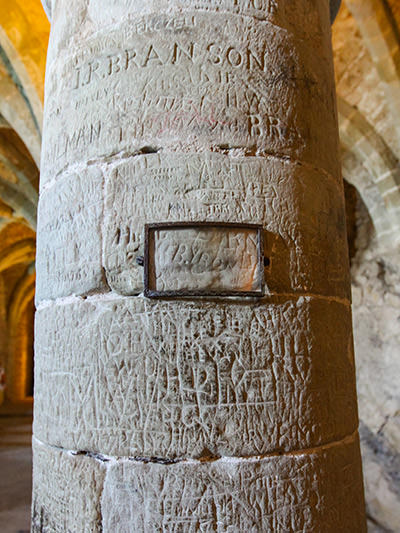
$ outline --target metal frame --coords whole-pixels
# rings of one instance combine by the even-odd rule
[[[209,297],[263,297],[265,293],[264,268],[264,234],[262,225],[251,224],[215,222],[181,222],[167,223],[163,223],[145,224],[144,272],[144,296],[150,298]],[[149,286],[150,278],[150,262],[152,258],[150,256],[150,243],[151,233],[156,230],[164,229],[197,228],[206,228],[208,227],[225,228],[250,229],[256,231],[258,239],[257,248],[260,278],[259,280],[260,290],[256,291],[235,291],[199,290],[183,290],[175,291],[171,290],[163,291],[158,291],[153,289]]]

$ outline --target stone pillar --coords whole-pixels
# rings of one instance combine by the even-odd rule
[[[52,0],[52,28],[48,58],[38,237],[34,446],[33,532],[136,532],[365,532],[363,493],[358,437],[348,264],[342,179],[340,172],[328,0]],[[232,290],[235,279],[224,271],[242,264],[241,275],[260,267],[251,236],[241,227],[216,228],[210,251],[198,258],[196,244],[207,232],[202,228],[188,229],[181,244],[173,229],[165,230],[164,256],[156,245],[148,250],[146,265],[170,260],[176,270],[159,282],[162,289],[196,289],[200,281],[211,286],[208,296],[149,298],[144,293],[145,224],[184,222],[260,224],[266,259],[264,296],[219,296],[216,284]]]

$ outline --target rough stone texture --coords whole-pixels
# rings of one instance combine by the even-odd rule
[[[136,294],[143,286],[143,274],[135,259],[143,254],[144,223],[148,222],[211,221],[262,224],[266,231],[265,254],[272,260],[266,274],[267,290],[272,293],[312,292],[340,297],[348,297],[348,266],[340,260],[346,252],[342,188],[329,177],[309,167],[272,158],[230,158],[224,155],[193,155],[158,154],[139,157],[133,161],[120,163],[106,176],[106,189],[103,263],[109,285],[115,290],[124,294]],[[338,240],[337,246],[331,246],[334,239]]]
[[[101,531],[108,533],[195,531],[222,533],[249,531],[253,533],[300,531],[310,533],[320,533],[322,523],[324,533],[364,532],[362,501],[358,497],[362,478],[358,458],[358,438],[350,437],[339,443],[298,454],[247,459],[223,459],[209,462],[187,461],[170,465],[140,462],[135,460],[76,454],[47,446],[34,439],[35,478],[32,533],[47,531],[57,533],[73,531],[85,533]],[[296,507],[296,514],[287,513],[287,507]]]
[[[38,312],[36,327],[36,411],[34,430],[37,437],[54,445],[115,455],[138,455],[168,457],[200,456],[207,448],[213,455],[256,455],[278,450],[284,451],[302,449],[339,439],[353,432],[358,424],[355,406],[353,352],[348,306],[333,302],[304,298],[293,301],[281,298],[270,304],[165,302],[149,302],[142,298],[121,300],[100,299],[55,307],[48,306]]]
[[[136,294],[143,289],[143,270],[135,260],[144,255],[144,224],[152,222],[209,221],[262,224],[266,230],[265,254],[272,260],[266,272],[267,290],[271,293],[310,292],[345,298],[349,296],[349,268],[341,258],[347,254],[346,245],[342,187],[329,177],[307,165],[294,164],[271,157],[264,159],[252,157],[246,158],[214,154],[203,155],[151,154],[102,166],[104,177],[99,176],[99,170],[91,165],[72,175],[65,176],[42,193],[39,215],[38,268],[47,274],[38,278],[36,297],[37,301],[74,294],[86,294],[105,287],[103,268],[110,288],[122,294]],[[103,260],[98,257],[102,245]]]
[[[359,457],[351,327],[342,186],[340,179],[328,1],[305,0],[260,2],[210,1],[115,1],[105,11],[96,0],[55,0],[47,78],[40,209],[41,250],[45,257],[40,266],[36,342],[35,436],[49,445],[78,450],[98,457],[85,457],[85,467],[105,454],[111,457],[103,490],[102,531],[294,531],[365,531]],[[270,264],[265,299],[217,299],[151,301],[142,296],[142,270],[136,261],[143,252],[143,229],[146,222],[249,222],[263,225]],[[99,497],[98,483],[90,482],[94,507],[87,509],[84,497],[77,514],[88,513],[90,528]],[[60,516],[62,506],[55,504],[50,516]],[[65,521],[62,530],[77,530]],[[264,487],[273,492],[267,502]],[[76,474],[67,469],[64,480]],[[80,236],[70,243],[73,230]]]
[[[284,533],[291,531],[313,533],[363,532],[364,509],[359,497],[361,470],[357,465],[358,444],[351,438],[344,443],[298,455],[278,456],[252,460],[228,459],[203,463],[182,463],[168,466],[156,464],[140,464],[126,460],[111,464],[107,472],[102,500],[103,532],[129,533],[133,531],[149,533],[153,531],[193,531],[231,533],[242,532],[263,533],[267,532]],[[287,512],[288,507],[295,507],[295,514]]]
[[[151,23],[150,28],[171,33],[182,29],[183,15],[188,12],[214,14],[242,15],[271,23],[278,28],[282,28],[296,34],[301,38],[310,40],[315,37],[324,40],[324,46],[329,45],[330,39],[330,34],[326,3],[312,0],[292,0],[288,3],[277,0],[208,0],[149,0],[145,3],[140,0],[119,0],[110,2],[105,10],[100,0],[91,0],[87,5],[81,0],[74,0],[74,17],[65,16],[63,12],[63,2],[58,0],[55,3],[55,11],[52,20],[52,26],[55,30],[48,53],[48,64],[52,63],[71,46],[75,46],[82,38],[91,37],[106,26],[124,23],[128,19],[139,19],[138,32],[145,33],[147,26],[143,21],[143,17],[151,16]],[[165,15],[167,15],[177,22],[165,23]],[[48,4],[50,0],[43,0]]]
[[[367,508],[368,515],[374,520],[377,531],[397,533],[400,522],[400,396],[398,382],[400,371],[399,351],[400,337],[399,311],[400,307],[400,262],[396,251],[377,251],[376,241],[372,241],[368,249],[360,251],[352,267],[354,308],[355,340],[357,359],[359,404],[361,423],[361,438],[363,458]]]
[[[101,531],[101,523],[100,500],[105,473],[105,468],[103,463],[83,454],[69,452],[47,446],[33,438],[33,476],[32,519],[31,533],[65,533],[69,532],[96,533]]]
[[[36,300],[55,298],[66,294],[86,294],[92,291],[104,289],[106,285],[103,273],[101,256],[102,252],[101,229],[103,210],[103,179],[100,171],[92,169],[88,180],[86,175],[77,174],[66,175],[60,183],[42,192],[40,202],[36,269],[44,274],[37,278],[36,291]]]
[[[323,38],[300,41],[296,35],[272,24],[245,17],[186,11],[178,15],[180,27],[176,28],[173,14],[160,15],[161,22],[153,19],[155,15],[119,23],[115,29],[99,30],[94,36],[82,39],[54,62],[50,62],[47,73],[46,126],[43,139],[42,185],[69,163],[107,156],[114,153],[166,148],[182,151],[203,151],[237,147],[251,154],[271,153],[307,161],[335,176],[339,175],[334,86],[318,82],[332,77],[332,62]],[[310,135],[310,131],[319,131],[319,136]],[[134,79],[135,91],[130,90]]]

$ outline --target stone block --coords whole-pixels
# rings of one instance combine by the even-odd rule
[[[47,125],[44,132],[42,162],[42,185],[66,167],[77,162],[109,157],[113,154],[164,149],[179,151],[214,151],[238,148],[250,154],[269,154],[301,160],[323,169],[335,177],[339,176],[337,131],[330,45],[320,43],[322,52],[315,54],[315,45],[276,25],[241,16],[195,11],[186,15],[182,27],[174,28],[174,13],[164,15],[165,23],[153,24],[154,14],[140,19],[146,26],[143,32],[130,20],[98,32],[73,44],[50,65],[47,71],[45,120]],[[163,30],[168,22],[173,28],[172,32]]]
[[[50,447],[33,438],[33,483],[32,520],[31,533],[97,533],[101,531],[101,520],[100,501],[105,473],[105,465],[88,456]]]
[[[217,154],[150,154],[106,165],[99,169],[93,166],[85,167],[78,173],[67,175],[42,192],[39,211],[37,301],[76,294],[80,295],[107,290],[108,286],[119,294],[132,295],[143,291],[143,268],[136,261],[144,255],[144,224],[158,222],[220,222],[261,224],[265,229],[265,253],[271,262],[265,273],[267,293],[312,293],[349,299],[349,274],[347,265],[342,259],[347,253],[346,233],[341,185],[314,169],[274,158],[237,157],[233,158]]]
[[[347,305],[321,299],[276,297],[268,302],[150,301],[141,297],[118,299],[104,297],[70,304],[45,306],[36,313],[36,356],[34,433],[41,440],[71,449],[117,455],[175,458],[207,456],[247,456],[304,449],[340,439],[356,430],[357,422],[350,311]]]
[[[93,168],[85,175],[74,173],[63,176],[63,180],[41,192],[39,207],[36,267],[37,271],[36,294],[36,302],[43,300],[74,294],[80,295],[105,289],[106,285],[102,267],[101,250],[101,226],[103,214],[103,182],[101,172]]]
[[[167,532],[276,533],[303,532],[312,533],[366,533],[362,494],[362,477],[359,456],[358,441],[351,438],[336,445],[296,455],[255,458],[250,460],[232,459],[223,459],[213,462],[186,462],[167,466],[159,464],[141,464],[126,460],[113,463],[107,473],[102,501],[103,533],[121,533],[162,531]]]
[[[305,41],[319,42],[325,38],[325,44],[330,45],[330,32],[328,16],[328,7],[325,2],[315,2],[311,0],[291,0],[290,2],[279,0],[198,0],[148,0],[144,3],[140,0],[116,0],[108,3],[106,10],[101,0],[74,0],[74,17],[68,16],[69,12],[65,7],[65,0],[52,0],[56,11],[51,24],[56,33],[52,36],[52,45],[49,50],[48,65],[65,52],[67,41],[69,46],[75,45],[85,38],[90,37],[103,28],[123,24],[128,18],[137,33],[144,33],[153,28],[170,34],[185,28],[186,17],[197,13],[222,14],[229,16],[241,15],[270,23],[296,34],[300,38]],[[338,0],[331,0],[332,5]],[[51,0],[42,0],[47,3]]]
[[[182,155],[162,153],[142,156],[122,162],[106,173],[106,185],[103,263],[108,283],[114,291],[127,295],[138,294],[143,288],[143,268],[138,265],[136,259],[144,256],[144,224],[162,222],[220,222],[260,224],[266,229],[265,252],[271,263],[265,274],[268,293],[315,293],[349,299],[349,280],[348,265],[342,258],[348,256],[342,186],[317,170],[274,158],[232,158],[216,154],[190,154]]]
[[[133,295],[143,291],[144,270],[136,261],[144,255],[144,227],[146,223],[169,222],[217,222],[261,224],[265,230],[265,254],[271,262],[265,272],[267,293],[312,293],[349,299],[349,278],[348,265],[343,259],[347,254],[346,229],[341,185],[315,169],[274,158],[237,157],[233,158],[218,154],[174,154],[162,153],[134,157],[105,165],[101,169],[91,166],[82,168],[79,173],[64,176],[41,194],[39,214],[37,301],[76,294],[81,295],[110,288],[120,294]]]
[[[345,533],[349,532],[366,533],[363,518],[362,479],[357,438],[350,437],[338,443],[297,454],[281,455],[250,459],[224,458],[214,461],[185,461],[174,464],[163,464],[148,460],[136,461],[125,458],[95,457],[50,447],[34,439],[34,483],[32,533],[100,533],[128,533],[135,532],[150,533],[157,531],[189,533],[193,531],[220,532],[284,533],[302,531],[309,533]]]

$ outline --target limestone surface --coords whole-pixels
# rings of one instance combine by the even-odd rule
[[[105,469],[103,463],[94,460],[84,454],[69,452],[47,446],[33,438],[33,484],[31,533],[65,533],[69,532],[96,533],[101,531],[100,497],[102,492],[105,474]]]
[[[197,457],[204,453],[215,455],[257,455],[271,452],[303,449],[340,439],[356,430],[357,418],[354,391],[354,368],[349,306],[308,297],[292,301],[279,296],[271,303],[152,301],[137,297],[129,299],[99,298],[54,307],[48,306],[38,311],[36,326],[36,413],[33,430],[38,438],[53,445],[113,455],[176,457]]]
[[[36,287],[36,300],[49,299],[69,294],[84,294],[104,289],[106,285],[102,268],[101,229],[104,199],[103,190],[103,180],[101,172],[92,169],[89,180],[85,175],[76,173],[64,176],[62,181],[55,186],[42,191],[39,213],[36,268],[43,274],[38,276]]]
[[[359,499],[359,493],[362,488],[362,476],[358,461],[358,441],[350,438],[343,443],[297,455],[277,456],[251,460],[235,459],[201,463],[181,463],[166,466],[152,463],[140,464],[126,460],[112,464],[107,472],[102,498],[103,532],[117,531],[121,533],[162,531],[209,532],[234,533],[239,532],[266,533],[306,532],[311,533],[365,533],[363,501]]]
[[[144,224],[160,222],[206,221],[261,224],[265,231],[264,252],[270,263],[265,272],[266,290],[270,293],[313,293],[349,299],[349,266],[341,259],[347,253],[342,186],[329,176],[311,167],[274,158],[235,157],[219,154],[182,154],[162,153],[143,155],[94,167],[86,166],[77,173],[63,175],[43,190],[40,202],[38,229],[38,269],[45,274],[38,276],[36,299],[40,301],[75,294],[81,295],[106,289],[105,280],[111,289],[121,294],[132,295],[143,291],[143,267],[138,265],[137,259],[144,256]]]
[[[400,361],[398,355],[400,343],[400,324],[398,319],[400,306],[399,288],[400,284],[400,266],[397,250],[379,250],[376,242],[373,238],[365,250],[361,245],[360,250],[352,266],[353,280],[354,318],[355,324],[354,333],[357,358],[359,407],[361,423],[360,428],[366,495],[367,513],[375,522],[377,533],[384,531],[396,532],[400,521],[400,393],[398,385],[398,377],[400,373]],[[363,223],[363,231],[367,224]]]
[[[94,160],[122,152],[128,153],[169,148],[176,151],[218,151],[228,147],[241,149],[248,154],[271,154],[303,160],[334,175],[339,176],[334,86],[318,80],[332,79],[331,51],[318,40],[322,52],[315,55],[315,42],[306,41],[278,26],[246,17],[187,11],[182,28],[176,29],[171,21],[175,14],[165,14],[165,24],[153,24],[151,15],[143,20],[149,26],[143,33],[129,20],[78,41],[48,66],[46,120],[48,127],[44,130],[41,179],[43,184],[69,164],[89,159]],[[319,131],[318,136],[311,135],[311,131]],[[173,31],[164,30],[170,24]]]
[[[362,503],[358,496],[362,485],[362,477],[358,459],[359,450],[357,438],[349,437],[342,442],[297,454],[247,459],[222,459],[215,461],[186,461],[173,464],[161,464],[154,461],[87,455],[58,450],[34,440],[35,477],[32,532],[37,533],[47,531],[58,533],[70,531],[88,533],[129,533],[133,532],[151,533],[155,531],[232,533],[249,531],[253,533],[285,533],[289,531],[313,533],[365,533]]]
[[[271,293],[316,293],[343,298],[349,297],[348,265],[341,260],[346,251],[343,203],[341,186],[328,176],[312,168],[273,158],[233,158],[217,154],[197,155],[155,154],[143,156],[117,164],[113,170],[107,170],[105,188],[105,214],[103,249],[103,263],[108,283],[116,291],[126,295],[138,293],[143,288],[143,269],[137,265],[136,258],[144,255],[144,224],[157,222],[208,221],[261,224],[265,230],[265,254],[271,261],[265,275],[267,290]]]
[[[343,191],[340,176],[328,0],[243,0],[155,1],[111,0],[105,10],[98,0],[52,0],[53,27],[47,71],[39,230],[41,237],[36,329],[36,391],[34,433],[62,473],[50,487],[44,487],[44,463],[38,454],[35,517],[53,523],[55,531],[164,532],[365,532],[359,453]],[[177,234],[156,232],[148,249],[144,249],[145,224],[195,223],[261,224],[267,261],[261,266],[243,245],[244,228],[235,250],[224,238],[210,245],[205,264],[224,242],[218,261],[264,267],[265,296],[150,299],[143,291],[143,259],[152,261],[155,288],[191,286],[201,283],[186,272],[202,264],[180,248],[173,273],[164,274],[171,264],[165,242],[178,253]],[[68,513],[64,512],[59,496],[67,483]],[[194,230],[179,242],[179,247],[197,239]],[[79,496],[90,485],[88,499]],[[76,506],[77,516],[68,516]]]

